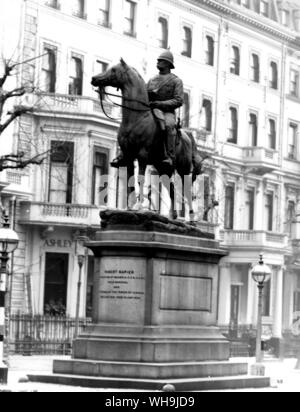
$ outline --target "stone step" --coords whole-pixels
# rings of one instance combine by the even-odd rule
[[[153,379],[186,378],[201,378],[246,375],[248,374],[248,364],[236,362],[191,362],[169,363],[144,363],[132,362],[92,361],[71,359],[73,360],[55,360],[53,366],[54,374],[80,375],[98,377],[112,377]]]
[[[241,377],[223,377],[210,379],[206,378],[157,380],[120,378],[107,378],[91,377],[71,375],[44,375],[28,374],[29,381],[34,382],[64,385],[78,387],[92,388],[129,389],[137,389],[144,390],[161,391],[166,384],[170,384],[174,386],[176,391],[196,391],[219,390],[228,390],[252,388],[266,388],[270,387],[270,378],[264,377],[253,377],[249,376]]]

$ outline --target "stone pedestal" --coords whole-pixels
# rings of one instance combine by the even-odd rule
[[[102,219],[102,230],[97,233],[96,239],[86,244],[94,253],[96,260],[94,286],[93,325],[89,327],[74,341],[72,361],[54,361],[54,375],[50,377],[30,377],[34,380],[105,387],[160,389],[168,383],[172,384],[179,390],[206,389],[220,387],[246,387],[249,383],[248,378],[227,380],[229,376],[239,376],[248,374],[248,365],[229,362],[229,343],[217,327],[219,275],[218,262],[226,253],[212,236],[186,224],[169,220],[153,213],[105,212],[100,215]],[[254,381],[264,387],[267,381]],[[251,385],[255,386],[252,378]]]
[[[94,307],[94,319],[95,325],[91,327],[74,342],[74,358],[110,361],[143,362],[184,362],[212,360],[227,360],[229,356],[229,344],[216,327],[217,319],[218,261],[226,254],[215,240],[191,227],[191,234],[178,234],[178,229],[183,229],[186,225],[176,224],[173,232],[170,221],[153,221],[154,214],[150,214],[151,219],[144,215],[145,221],[127,222],[135,216],[140,220],[140,214],[119,213],[110,217],[110,223],[105,225],[105,229],[97,234],[96,240],[86,245],[95,253],[96,261]],[[144,224],[151,222],[152,227]]]
[[[4,363],[0,361],[0,385],[6,385],[8,381],[8,368]]]

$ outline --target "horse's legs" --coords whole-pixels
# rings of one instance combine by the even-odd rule
[[[135,181],[135,173],[134,175],[135,169],[133,161],[132,163],[127,166],[127,206],[128,210],[132,210],[134,206],[136,203]]]
[[[176,208],[176,202],[175,189],[175,185],[173,181],[171,179],[170,186],[170,191],[171,207],[170,214],[171,218],[175,220],[178,218],[178,214]]]
[[[195,214],[193,209],[192,190],[193,186],[192,179],[192,175],[187,175],[182,177],[183,181],[184,188],[183,190],[184,194],[184,198],[185,198],[188,204],[189,210],[189,221],[190,223],[194,223],[195,221]]]
[[[144,206],[144,203],[147,198],[145,195],[144,191],[145,189],[145,179],[146,167],[148,167],[144,164],[140,163],[139,166],[139,178],[138,176],[139,192],[138,201],[136,205],[135,206],[136,209],[140,210],[145,208],[146,210],[146,206]]]

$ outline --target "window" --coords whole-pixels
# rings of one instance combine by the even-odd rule
[[[250,1],[251,0],[239,0],[241,6],[242,5],[243,7],[250,8],[250,3],[249,5]]]
[[[110,0],[98,0],[99,2],[99,17],[98,21],[99,25],[101,25],[105,27],[110,27]]]
[[[256,54],[252,54],[251,57],[251,80],[257,83],[259,83],[260,79],[260,65],[259,56]]]
[[[190,96],[188,92],[184,92],[184,102],[182,107],[180,108],[179,113],[179,118],[181,119],[182,125],[183,127],[188,128],[190,124]]]
[[[257,146],[258,130],[258,128],[257,115],[253,113],[250,113],[249,120],[249,132],[250,146],[255,147]]]
[[[297,158],[296,147],[297,149],[296,143],[297,141],[298,127],[296,124],[290,123],[289,127],[288,146],[288,158],[292,160],[294,160]]]
[[[260,14],[261,14],[266,17],[269,17],[269,4],[267,0],[261,0],[260,3]]]
[[[167,49],[168,47],[168,22],[166,18],[160,17],[159,16],[158,23],[159,27],[158,36],[158,46],[162,48]]]
[[[265,220],[266,230],[269,231],[273,231],[273,193],[267,193],[265,196]]]
[[[46,5],[55,9],[60,10],[60,4],[58,0],[48,0],[46,3]]]
[[[71,72],[69,82],[69,94],[72,95],[82,95],[83,83],[83,66],[82,59],[78,57],[73,56],[71,60]]]
[[[93,302],[94,282],[94,276],[95,260],[94,256],[88,256],[88,264],[87,279],[86,300],[86,315],[87,319],[92,317],[93,309]]]
[[[268,119],[268,147],[271,149],[276,150],[277,131],[276,130],[276,121],[273,119]]]
[[[191,57],[192,53],[192,32],[191,28],[187,27],[183,27],[183,37],[182,42],[183,44],[182,49],[182,53],[180,53],[184,56]]]
[[[295,70],[292,69],[290,73],[290,94],[293,96],[298,97],[299,95],[299,72]]]
[[[225,192],[225,211],[224,224],[224,228],[227,230],[232,230],[234,227],[234,191],[235,193],[234,185],[230,185],[226,187]]]
[[[135,23],[136,7],[136,3],[133,3],[135,2],[129,0],[125,0],[125,18],[124,16],[125,24],[124,33],[131,36],[135,36]]]
[[[246,191],[246,218],[247,230],[253,230],[254,228],[254,206],[255,194],[255,190],[253,189],[251,189]]]
[[[240,73],[240,51],[238,47],[237,46],[233,46],[231,49],[230,68],[230,73],[237,75],[241,74]]]
[[[205,62],[207,65],[214,66],[214,47],[215,49],[214,41],[213,37],[209,36],[206,36],[205,49]]]
[[[291,201],[288,201],[287,211],[286,222],[286,227],[285,229],[287,233],[291,236],[293,232],[293,225],[296,214],[295,202]]]
[[[294,296],[293,312],[300,312],[300,276],[298,275],[296,275],[296,282]]]
[[[56,49],[51,47],[45,46],[43,54],[44,54],[42,62],[42,74],[41,87],[43,91],[50,93],[55,93],[56,87]]]
[[[271,313],[271,281],[269,281],[264,284],[263,292],[262,305],[262,316],[267,317],[269,317]]]
[[[50,253],[46,253],[45,272],[44,302],[44,312],[46,315],[57,316],[66,316],[67,294],[68,275],[69,259],[69,254]]]
[[[72,0],[72,10],[73,16],[78,17],[82,19],[86,19],[87,16],[85,14],[85,0]]]
[[[95,148],[94,154],[93,171],[93,190],[92,192],[93,196],[92,203],[97,206],[103,206],[107,205],[107,200],[108,202],[107,196],[103,197],[103,191],[107,189],[107,180],[103,181],[103,177],[108,175],[108,165],[109,153],[106,149]]]
[[[200,120],[200,124],[201,128],[207,130],[205,131],[211,132],[212,130],[212,102],[209,100],[204,98],[202,106],[202,111]]]
[[[73,175],[74,153],[74,143],[70,142],[65,142],[51,141],[51,147],[50,170],[49,195],[49,202],[51,203],[68,204],[72,203]]]
[[[270,65],[270,88],[277,90],[278,88],[278,66],[276,62],[271,62]]]
[[[290,15],[289,11],[287,10],[282,9],[280,12],[281,19],[281,23],[285,26],[288,26],[289,25]]]
[[[238,131],[238,112],[236,108],[234,107],[230,107],[229,110],[229,119],[228,138],[228,142],[236,144],[237,143]]]

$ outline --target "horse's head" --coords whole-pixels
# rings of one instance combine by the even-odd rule
[[[128,67],[126,63],[122,58],[120,62],[120,63],[114,66],[109,69],[104,73],[97,75],[92,78],[92,82],[91,82],[93,86],[102,89],[108,86],[114,87],[119,89],[123,88],[126,77],[125,75],[128,69]]]

